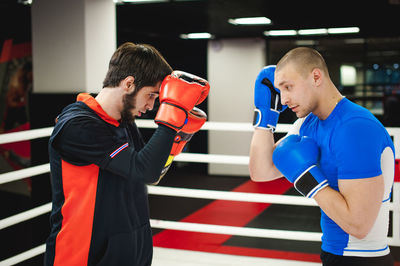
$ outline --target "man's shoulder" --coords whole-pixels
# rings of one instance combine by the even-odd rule
[[[339,116],[342,122],[346,122],[348,120],[352,120],[367,121],[369,120],[375,122],[379,122],[373,114],[366,108],[346,99],[346,101],[340,109]]]
[[[390,136],[382,123],[366,108],[356,104],[349,101],[352,104],[349,104],[347,109],[344,109],[339,118],[336,124],[335,131],[336,135],[342,139],[348,139],[352,141],[361,140],[372,142],[384,139],[390,140]]]
[[[91,124],[100,126],[104,125],[101,118],[91,109],[81,102],[75,102],[65,107],[57,118],[56,121],[56,126],[64,126],[65,123],[72,124],[79,126],[81,124]]]
[[[51,141],[62,133],[63,135],[74,136],[80,139],[88,139],[93,138],[93,135],[102,134],[108,133],[109,130],[106,124],[96,113],[89,108],[82,102],[76,102],[65,107],[60,114],[56,119],[56,123],[50,139]]]

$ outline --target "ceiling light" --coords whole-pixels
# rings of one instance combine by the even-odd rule
[[[32,4],[32,0],[18,0],[19,5],[20,4],[27,5],[31,5]]]
[[[169,0],[122,0],[122,2],[127,3],[139,4],[148,3],[156,3],[165,2],[169,2]]]
[[[194,33],[182,34],[181,33],[180,38],[185,39],[212,39],[214,36],[212,34],[204,32],[205,33]]]
[[[241,18],[229,19],[228,22],[234,25],[264,25],[271,24],[271,20],[269,18],[265,17],[244,17],[246,18]]]
[[[357,27],[344,27],[342,28],[328,28],[327,30],[329,34],[340,34],[353,33],[357,33],[361,30]]]
[[[297,35],[297,31],[295,30],[269,30],[271,31],[266,31],[265,30],[264,35],[269,36],[293,36]]]
[[[317,35],[338,34],[357,33],[361,30],[357,27],[343,27],[341,28],[327,28],[311,29],[289,30],[274,30],[264,31],[264,35],[267,36],[286,36],[307,35]],[[355,43],[359,41],[363,41],[363,39],[354,39],[354,43]],[[349,43],[351,42],[349,39]]]
[[[323,35],[328,33],[327,29],[323,28],[319,28],[321,29],[303,29],[298,31],[298,34],[301,35]]]
[[[295,43],[297,46],[313,46],[318,44],[318,42],[314,40],[296,40]]]

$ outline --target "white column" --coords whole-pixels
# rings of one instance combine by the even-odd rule
[[[33,87],[34,93],[51,93],[98,92],[101,88],[108,66],[109,59],[116,48],[116,16],[115,3],[111,0],[34,0],[31,8],[32,16],[32,29]]]
[[[208,45],[208,79],[211,86],[211,90],[208,99],[208,109],[209,121],[228,122],[246,122],[251,124],[253,119],[254,105],[254,83],[257,76],[262,67],[265,66],[265,42],[261,39],[227,39],[221,40],[210,41]],[[208,149],[210,154],[249,155],[249,148],[252,135],[252,132],[209,131],[209,136]],[[227,165],[219,164],[210,164],[209,169],[209,174],[234,175],[249,175],[248,166]]]

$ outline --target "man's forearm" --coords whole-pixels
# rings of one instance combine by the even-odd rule
[[[155,132],[143,149],[138,153],[135,159],[136,163],[135,164],[137,169],[136,172],[140,173],[145,179],[145,183],[153,183],[157,181],[161,173],[161,171],[167,160],[172,146],[174,135],[175,137],[176,132],[169,128],[163,125],[159,125]]]
[[[250,147],[250,151],[249,168],[251,179],[254,181],[267,181],[272,180],[278,178],[282,176],[278,170],[277,170],[272,161],[272,155],[275,145],[273,133],[269,130],[258,129],[256,128],[253,135]]]
[[[369,232],[376,218],[378,212],[375,205],[367,208],[362,204],[350,199],[348,199],[339,192],[328,186],[317,193],[314,198],[319,206],[325,213],[327,215],[347,233],[360,239],[364,238]]]

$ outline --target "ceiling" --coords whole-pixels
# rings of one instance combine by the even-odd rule
[[[367,38],[374,37],[400,37],[400,0],[332,0],[328,1],[320,0],[186,0],[171,0],[165,3],[139,4],[117,4],[117,28],[118,38],[145,40],[160,39],[167,40],[178,39],[180,34],[194,32],[210,32],[217,38],[240,38],[245,37],[278,38],[262,36],[265,30],[278,29],[301,29],[326,27],[343,27],[356,26],[360,27],[360,33],[350,36],[356,38],[363,37]],[[21,4],[24,0],[0,0],[0,20],[1,24],[0,31],[2,37],[9,35],[16,35],[16,31],[22,37],[26,36],[30,37],[30,6]],[[228,23],[228,19],[245,16],[266,16],[272,20],[272,24],[265,26],[236,26]],[[315,36],[310,38],[326,38],[331,36]],[[288,38],[301,38],[299,37],[284,37]],[[343,36],[347,39],[350,35]]]
[[[206,41],[183,40],[178,37],[181,33],[202,32],[208,32],[213,34],[216,40],[224,38],[262,38],[273,41],[268,42],[268,52],[272,55],[270,59],[274,62],[282,55],[282,51],[286,51],[292,48],[299,41],[311,39],[317,43],[314,47],[333,59],[353,61],[365,61],[366,55],[369,61],[400,61],[400,0],[274,0],[169,0],[169,2],[145,4],[117,4],[116,8],[117,20],[117,40],[119,44],[126,41],[131,41],[139,43],[150,43],[161,49],[170,59],[179,58],[179,65],[185,60],[184,68],[191,64],[191,58],[187,56],[183,58],[179,56],[187,48],[191,55],[195,51],[201,52],[206,45]],[[1,39],[14,38],[16,42],[31,40],[30,11],[30,6],[21,4],[21,0],[0,0],[0,35]],[[361,31],[357,34],[351,34],[320,36],[268,37],[263,35],[263,31],[277,29],[302,29],[338,27],[352,27],[357,25]],[[246,16],[266,16],[272,20],[272,24],[264,26],[236,26],[228,23],[228,19]],[[352,44],[346,43],[347,39],[360,39],[362,43]]]
[[[201,32],[209,32],[219,38],[263,37],[264,30],[279,29],[301,29],[356,26],[360,27],[360,32],[352,37],[386,37],[400,36],[400,0],[338,0],[332,1],[312,0],[189,0],[172,0],[166,3],[138,4],[118,4],[117,9],[117,27],[121,35],[126,34],[144,38],[179,38],[180,33]],[[247,16],[266,16],[272,20],[272,24],[265,26],[236,26],[228,23],[228,19]]]

